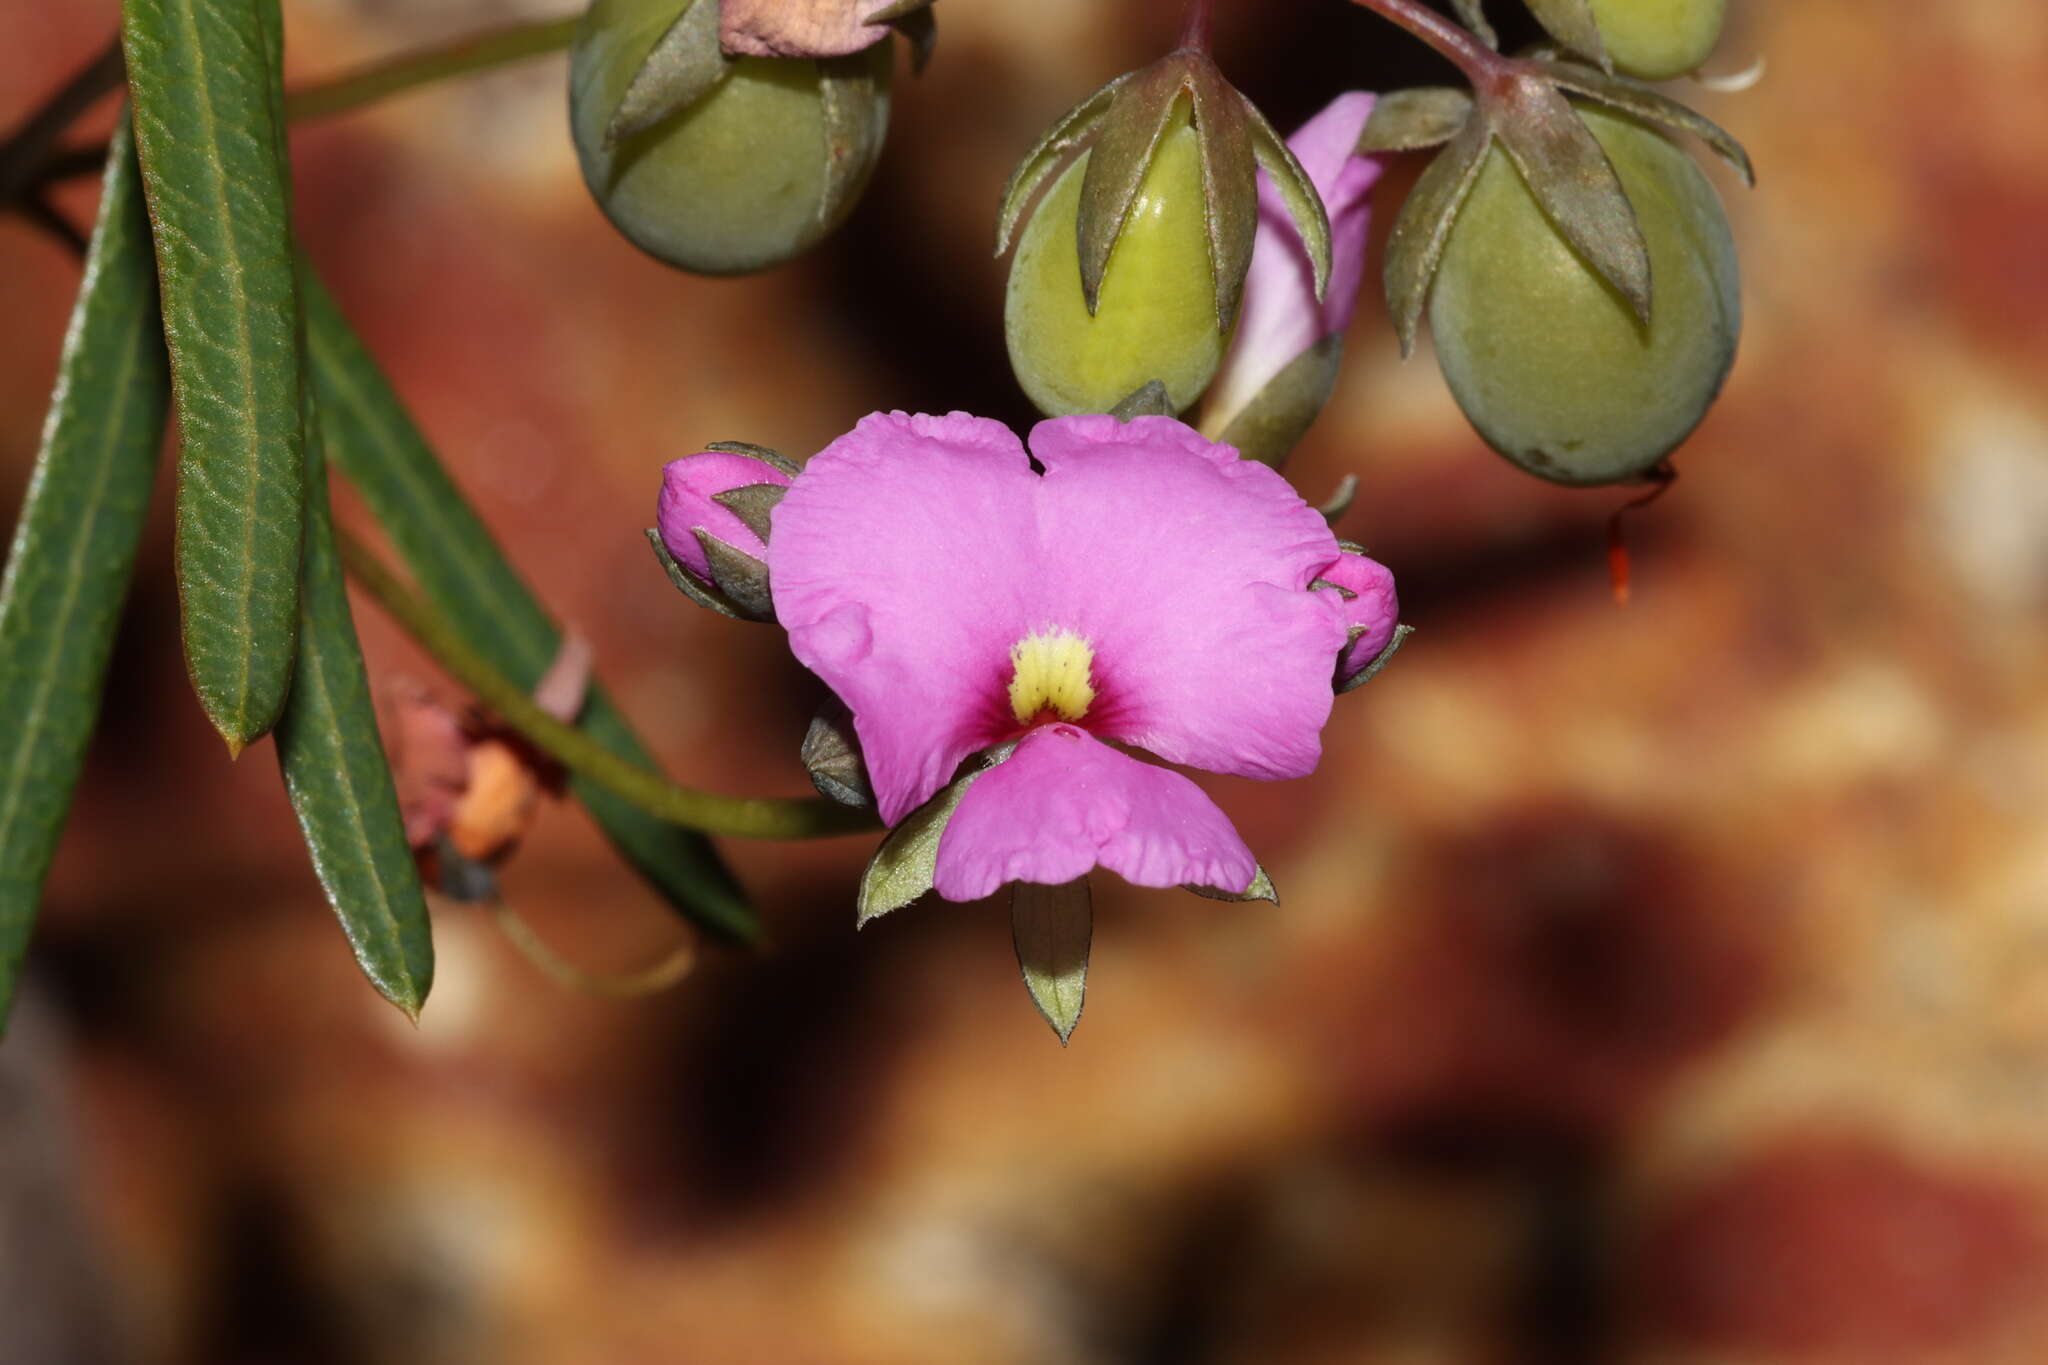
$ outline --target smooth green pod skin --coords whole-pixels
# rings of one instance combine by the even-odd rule
[[[1019,236],[1006,293],[1005,332],[1012,369],[1032,403],[1049,416],[1104,412],[1149,380],[1163,381],[1175,412],[1191,406],[1210,385],[1231,337],[1217,327],[1214,278],[1206,235],[1204,194],[1196,134],[1183,118],[1163,136],[1105,271],[1095,316],[1088,315],[1082,289],[1076,224],[1087,153],[1068,167],[1042,199]]]
[[[1671,141],[1628,117],[1580,105],[1579,111],[1612,162],[1635,209],[1652,261],[1652,323],[1644,329],[1626,302],[1573,252],[1543,214],[1518,172],[1498,146],[1493,148],[1449,235],[1431,293],[1429,319],[1440,366],[1455,399],[1485,440],[1521,469],[1569,486],[1625,482],[1652,470],[1699,425],[1733,364],[1740,327],[1739,275],[1734,244],[1717,194],[1693,160]]]
[[[1718,42],[1725,18],[1726,0],[1588,0],[1609,56],[1620,73],[1651,81],[1674,79],[1698,69],[1711,55]]]
[[[809,59],[741,58],[724,80],[691,107],[607,149],[604,138],[610,119],[650,50],[684,8],[673,0],[596,0],[584,17],[571,51],[571,131],[586,184],[610,221],[630,240],[654,257],[691,272],[712,275],[744,274],[785,263],[815,245],[843,222],[860,195],[879,155],[887,119],[893,43],[883,41],[844,62],[867,62],[875,78],[874,132],[853,153],[861,158],[830,204],[820,63]]]

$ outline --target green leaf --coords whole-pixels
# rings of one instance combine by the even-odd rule
[[[1038,1009],[1066,1046],[1084,1008],[1085,984],[1092,937],[1092,897],[1085,877],[1058,886],[1023,882],[1013,883],[1011,908],[1014,945],[1024,983]]]
[[[504,674],[530,689],[560,648],[560,632],[423,439],[387,382],[317,278],[308,270],[304,280],[311,372],[320,408],[326,454],[357,488],[426,595],[471,648]],[[613,793],[578,778],[572,788],[626,859],[687,919],[726,942],[754,942],[761,936],[758,919],[704,837],[660,820]],[[602,691],[592,691],[579,727],[616,754],[652,769],[654,762]]]
[[[149,230],[128,122],[124,116],[112,139],[100,213],[63,350],[52,406],[0,590],[0,797],[0,1021],[4,1019],[40,895],[88,747],[161,448],[168,403],[169,376],[158,312]]]
[[[346,592],[343,569],[336,551],[316,422],[308,420],[308,518],[297,666],[289,700],[274,736],[284,780],[321,885],[365,974],[381,994],[416,1021],[432,979],[433,955],[427,908],[378,727],[371,691]]]
[[[182,447],[177,498],[177,566],[188,669],[202,705],[234,753],[270,729],[286,700],[294,658],[304,496],[299,319],[291,244],[281,69],[281,23],[276,0],[125,0],[122,25],[138,147],[154,235]]]

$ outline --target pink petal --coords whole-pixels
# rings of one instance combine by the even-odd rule
[[[1029,732],[1009,759],[977,778],[939,839],[933,887],[947,900],[968,901],[988,895],[1010,881],[1062,884],[1101,866],[1140,886],[1157,887],[1198,884],[1242,892],[1256,875],[1257,862],[1223,813],[1186,776],[1129,758],[1072,726],[1055,723]]]
[[[766,554],[762,541],[736,514],[713,500],[713,495],[751,484],[769,483],[788,485],[789,476],[762,461],[744,455],[710,451],[671,461],[665,466],[657,506],[657,525],[669,554],[703,580],[713,578],[705,553],[693,531],[700,529],[737,550],[760,559]]]
[[[770,57],[823,57],[844,55],[865,49],[888,35],[888,26],[863,24],[864,17],[885,7],[886,0],[716,0],[720,5],[720,44],[728,54]]]
[[[1383,168],[1382,159],[1355,156],[1353,151],[1376,98],[1371,93],[1353,92],[1341,95],[1301,127],[1288,143],[1324,201],[1331,226],[1332,269],[1323,301],[1315,298],[1312,266],[1279,194],[1267,172],[1259,170],[1260,219],[1235,336],[1205,406],[1205,428],[1218,432],[1286,366],[1329,333],[1345,331],[1351,321],[1364,269],[1371,191]]]
[[[1319,579],[1354,594],[1342,602],[1342,617],[1347,628],[1363,628],[1363,633],[1345,650],[1337,680],[1343,681],[1369,665],[1382,653],[1397,627],[1399,607],[1392,571],[1362,554],[1345,552],[1317,575]]]
[[[813,458],[773,514],[769,559],[774,606],[797,657],[823,679],[851,709],[883,820],[892,825],[948,781],[961,760],[1016,729],[1007,704],[1010,647],[1032,626],[1040,572],[1033,499],[1039,483],[1016,436],[1000,423],[959,413],[939,417],[874,413]]]
[[[1098,696],[1083,722],[1093,734],[1124,741],[1179,764],[1258,778],[1295,777],[1311,772],[1320,756],[1319,734],[1331,711],[1331,663],[1346,639],[1338,595],[1304,590],[1339,553],[1326,523],[1278,473],[1209,442],[1173,419],[1076,416],[1043,421],[1030,433],[1032,452],[1046,468],[1040,499],[1046,602],[1059,617],[1029,624],[1065,627],[1087,638],[1093,648]]]

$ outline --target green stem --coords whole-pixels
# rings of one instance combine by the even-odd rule
[[[803,839],[871,831],[880,827],[872,814],[820,798],[732,798],[678,786],[608,751],[581,731],[549,714],[457,637],[432,608],[410,591],[376,554],[350,534],[337,528],[339,550],[349,572],[378,605],[479,701],[536,746],[568,768],[660,818],[712,834],[761,839]]]
[[[573,17],[518,24],[439,46],[415,50],[335,79],[287,93],[286,114],[293,121],[318,118],[352,110],[410,88],[557,51],[570,45],[579,21]]]

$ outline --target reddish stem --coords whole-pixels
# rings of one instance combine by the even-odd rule
[[[1416,0],[1352,0],[1356,4],[1396,24],[1423,41],[1457,66],[1476,88],[1488,88],[1498,84],[1512,63],[1487,47],[1469,31]]]
[[[1678,472],[1668,464],[1660,464],[1644,477],[1655,485],[1647,492],[1626,503],[1611,514],[1607,524],[1607,545],[1611,584],[1616,607],[1628,606],[1631,593],[1631,564],[1629,551],[1623,535],[1623,521],[1627,515],[1646,507],[1665,494],[1676,480]]]
[[[1211,25],[1213,5],[1212,0],[1191,0],[1186,10],[1177,49],[1207,54],[1211,46]]]

